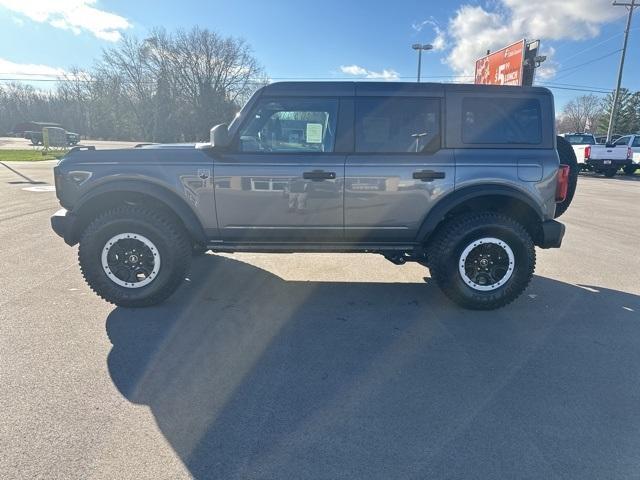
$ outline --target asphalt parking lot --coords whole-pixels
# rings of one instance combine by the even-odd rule
[[[427,270],[417,265],[396,266],[375,255],[208,255],[195,264],[186,284],[164,305],[142,310],[116,308],[101,301],[86,288],[76,263],[76,249],[67,247],[49,228],[49,216],[59,207],[52,191],[52,162],[0,164],[0,478],[95,479],[206,479],[430,479],[434,478],[629,479],[640,475],[640,179],[581,177],[575,201],[566,215],[567,233],[562,250],[538,251],[537,273],[527,292],[513,304],[496,312],[469,312],[450,304],[429,280]]]

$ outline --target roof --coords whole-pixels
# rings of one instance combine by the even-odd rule
[[[416,82],[394,82],[344,81],[288,81],[272,83],[262,88],[262,94],[266,95],[315,96],[344,96],[407,95],[431,95],[442,96],[445,92],[525,93],[552,94],[546,87],[526,87],[446,83]]]

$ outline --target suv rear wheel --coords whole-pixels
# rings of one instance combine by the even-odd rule
[[[127,307],[142,307],[157,304],[169,297],[179,286],[189,269],[192,249],[191,244],[183,228],[162,212],[139,206],[125,206],[115,208],[100,215],[89,225],[81,237],[78,257],[83,276],[91,288],[101,297],[108,302]]]
[[[454,218],[444,225],[428,249],[431,274],[436,283],[451,300],[466,308],[485,310],[495,309],[510,303],[523,292],[531,280],[535,266],[535,249],[529,234],[519,223],[508,217],[500,214],[488,212],[465,214]]]

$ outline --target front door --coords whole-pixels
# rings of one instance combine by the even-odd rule
[[[223,240],[296,242],[313,241],[343,241],[343,190],[345,155],[334,153],[338,107],[338,99],[332,98],[271,97],[261,99],[239,130],[239,135],[229,152],[217,154],[214,162],[215,196],[219,227]]]
[[[419,230],[431,207],[445,195],[454,189],[455,173],[455,159],[452,150],[441,148],[441,98],[396,96],[356,97],[355,108],[355,152],[347,157],[345,175],[345,235],[347,240],[357,242],[414,241]]]

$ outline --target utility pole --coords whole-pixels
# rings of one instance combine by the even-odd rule
[[[631,3],[622,3],[614,1],[613,6],[623,6],[628,7],[629,10],[624,36],[623,46],[619,66],[616,90],[615,90],[607,134],[607,143],[610,143],[613,132],[614,124],[617,110],[622,78],[629,33],[633,12],[635,6],[635,0],[631,0]]]
[[[425,50],[432,50],[433,48],[434,47],[430,44],[416,44],[412,45],[413,49],[418,51],[418,63],[417,78],[417,82],[419,83],[421,79],[421,65],[422,51]]]

